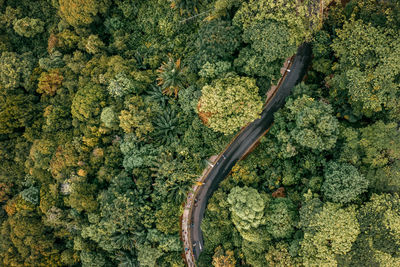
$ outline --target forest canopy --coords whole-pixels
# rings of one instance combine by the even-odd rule
[[[400,163],[399,121],[400,115],[400,1],[356,0],[348,1],[246,0],[0,0],[0,266],[185,266],[184,248],[180,235],[179,222],[186,196],[206,166],[206,160],[222,151],[240,129],[260,116],[269,90],[278,84],[285,61],[295,54],[298,46],[305,42],[311,43],[313,59],[303,81],[293,89],[284,106],[274,114],[274,124],[253,152],[235,166],[210,199],[201,227],[204,237],[204,249],[197,262],[198,266],[400,266],[400,229],[399,225]]]

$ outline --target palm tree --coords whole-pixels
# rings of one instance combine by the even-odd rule
[[[172,143],[174,139],[176,139],[178,127],[178,119],[175,111],[169,108],[167,108],[164,112],[157,117],[155,122],[154,123],[155,129],[154,134],[155,138],[159,140],[162,144],[168,144]]]
[[[164,94],[171,96],[173,93],[177,98],[179,90],[184,87],[184,69],[181,64],[181,60],[179,58],[175,63],[171,56],[170,55],[167,63],[164,62],[158,70],[159,74],[158,79],[157,77],[158,84],[162,89]]]
[[[168,101],[168,97],[163,94],[162,89],[158,86],[153,84],[150,86],[150,90],[148,90],[148,92],[149,98],[157,103],[158,103],[163,107],[165,107],[166,106]]]

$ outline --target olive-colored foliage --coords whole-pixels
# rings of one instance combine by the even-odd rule
[[[255,170],[251,169],[248,165],[242,164],[239,161],[232,169],[232,180],[239,184],[241,183],[247,186],[255,185],[256,184],[260,181],[260,177],[257,174]]]
[[[154,130],[153,126],[151,122],[152,113],[151,112],[151,108],[145,104],[140,96],[134,96],[127,99],[124,103],[126,109],[122,110],[119,117],[120,124],[119,125],[124,131],[124,132],[129,134],[133,133],[139,138],[143,138],[143,136],[153,131]]]
[[[110,5],[110,1],[106,0],[97,1],[93,0],[59,0],[59,15],[63,18],[70,24],[73,26],[84,26],[89,24],[93,22],[94,16],[100,13],[105,13]]]
[[[195,43],[196,55],[193,57],[198,69],[208,62],[213,64],[219,61],[230,61],[233,59],[233,55],[240,45],[240,31],[238,27],[232,25],[230,21],[218,20],[212,20],[201,25]]]
[[[365,155],[362,160],[366,164],[372,167],[382,167],[400,159],[400,142],[398,142],[400,134],[396,127],[398,127],[396,123],[389,123],[385,124],[382,120],[375,123],[362,129],[361,130],[361,136],[360,145]]]
[[[339,59],[339,63],[334,68],[337,74],[331,79],[330,84],[335,88],[331,92],[332,99],[338,96],[342,90],[347,94],[354,113],[357,116],[364,115],[368,117],[375,117],[379,114],[386,114],[393,118],[398,118],[399,110],[399,91],[398,77],[400,74],[400,42],[397,37],[399,31],[375,27],[360,20],[351,19],[343,24],[343,29],[337,30],[338,38],[335,38],[332,45],[335,54]]]
[[[246,263],[250,265],[250,266],[259,267],[267,266],[267,264],[265,256],[265,245],[258,243],[252,242],[245,240],[242,243],[242,245],[241,250],[244,255]]]
[[[202,95],[199,101],[199,113],[205,114],[206,125],[213,129],[213,130],[228,134],[234,133],[237,129],[258,118],[262,110],[262,104],[260,96],[258,94],[258,88],[255,83],[255,80],[247,77],[239,77],[229,77],[215,80],[211,85],[207,85],[202,88]]]
[[[138,246],[138,262],[139,260],[141,266],[151,267],[155,267],[156,266],[156,262],[159,257],[163,255],[162,251],[161,251],[157,248],[152,248],[152,247],[148,245]]]
[[[105,105],[105,101],[106,97],[104,89],[100,86],[92,83],[88,83],[78,90],[73,99],[71,107],[71,112],[72,116],[80,121],[90,121],[97,118],[100,114],[101,110]]]
[[[294,228],[297,224],[297,220],[296,207],[290,199],[286,198],[274,198],[270,203],[265,216],[267,219],[266,223],[268,232],[270,233],[272,237],[276,239],[289,238],[291,237],[295,230]]]
[[[57,89],[61,86],[63,81],[63,77],[61,73],[57,70],[52,70],[48,73],[44,72],[40,75],[39,80],[37,92],[39,93],[46,94],[52,96],[54,96],[57,91]]]
[[[12,133],[17,130],[25,127],[30,124],[33,116],[34,107],[32,106],[34,98],[35,97],[31,96],[22,94],[13,95],[15,94],[8,95],[4,95],[0,94],[0,134],[8,134]]]
[[[400,193],[400,160],[396,160],[389,165],[376,169],[370,169],[366,176],[369,181],[370,185],[374,192],[381,192],[396,193],[394,192]]]
[[[102,40],[96,35],[90,35],[87,39],[85,46],[86,51],[91,54],[96,54],[100,52],[105,46]]]
[[[100,118],[106,127],[111,128],[116,128],[118,125],[118,118],[116,113],[115,112],[113,107],[111,106],[109,107],[105,107],[102,111]]]
[[[189,15],[196,14],[198,11],[198,7],[201,2],[202,1],[196,0],[172,0],[171,3],[171,8],[178,9],[180,14],[183,15]]]
[[[0,57],[0,84],[5,90],[15,89],[19,87],[24,87],[27,91],[31,88],[30,83],[30,76],[32,72],[32,59],[29,54],[24,54],[20,55],[16,53],[12,52],[3,52]]]
[[[0,242],[0,263],[5,266],[19,266],[24,265],[31,266],[35,265],[39,266],[60,265],[60,252],[61,246],[55,242],[55,237],[42,222],[40,217],[29,204],[20,198],[18,198],[14,199],[17,211],[18,212],[10,213],[7,220],[3,221],[1,227],[0,238],[3,242]]]
[[[374,266],[395,266],[399,264],[400,252],[400,222],[399,224],[400,217],[398,212],[400,208],[400,200],[398,194],[383,194],[379,195],[373,194],[369,202],[364,204],[359,211],[357,217],[359,223],[361,232],[354,244],[349,254],[343,257],[344,266],[355,266],[359,265]]]
[[[230,205],[230,209],[232,213],[232,220],[235,225],[239,231],[244,230],[249,230],[252,228],[257,228],[261,225],[265,225],[264,208],[265,210],[266,201],[264,197],[258,193],[256,189],[247,187],[234,187],[229,194],[227,200]]]
[[[40,67],[46,70],[50,73],[53,71],[58,71],[53,69],[61,68],[66,65],[63,59],[63,55],[62,53],[58,51],[54,51],[47,57],[40,58],[38,63]]]
[[[212,265],[215,267],[235,267],[236,262],[233,251],[227,250],[225,253],[221,246],[220,246],[216,248],[213,257]]]
[[[55,144],[48,139],[36,139],[38,140],[34,140],[29,152],[29,159],[26,164],[27,166],[29,161],[32,161],[32,167],[34,168],[46,170],[49,168],[50,164],[51,158],[55,150]]]
[[[155,215],[156,219],[156,226],[158,230],[166,234],[173,234],[178,232],[179,230],[179,224],[178,220],[179,218],[180,217],[176,216],[180,214],[180,210],[178,206],[170,204],[171,203],[164,203],[161,207],[161,209],[157,211]]]
[[[367,191],[368,185],[368,180],[362,175],[358,171],[353,165],[348,164],[344,163],[340,164],[335,162],[329,162],[324,171],[324,181],[321,190],[326,198],[331,201],[344,204],[354,201],[358,199],[359,195]]]
[[[305,221],[301,218],[302,224],[302,228],[304,232],[304,238],[301,243],[301,247],[300,254],[303,258],[303,265],[308,266],[322,265],[325,266],[337,266],[336,256],[343,255],[349,252],[360,231],[360,227],[357,221],[355,207],[351,206],[343,208],[338,204],[328,202],[323,205],[319,212],[315,212]]]
[[[291,256],[289,253],[289,249],[287,244],[283,242],[278,242],[275,246],[271,246],[269,247],[265,256],[268,266],[273,267],[292,267],[296,266],[296,262]]]
[[[164,62],[158,70],[159,74],[157,78],[158,84],[162,89],[163,94],[165,94],[169,96],[174,95],[176,99],[177,95],[178,97],[178,93],[184,86],[184,75],[185,69],[181,63],[181,59],[180,58],[175,61],[170,56],[167,63]]]
[[[336,143],[338,132],[338,122],[336,118],[332,116],[333,110],[330,105],[307,96],[308,95],[304,95],[296,99],[289,99],[284,108],[275,114],[275,124],[271,131],[281,144],[281,153],[282,157],[292,157],[299,153],[304,149],[319,152],[332,149]]]
[[[241,50],[239,56],[235,61],[235,66],[239,67],[239,70],[244,73],[251,76],[261,76],[266,77],[272,80],[277,78],[279,75],[279,71],[284,59],[293,55],[296,51],[296,46],[290,43],[289,36],[290,36],[288,27],[284,24],[271,20],[270,20],[252,24],[244,30],[243,37],[244,42],[248,43],[249,45]]]
[[[85,211],[86,212],[93,212],[98,209],[98,204],[96,200],[96,186],[92,184],[85,182],[76,182],[71,185],[71,191],[67,199],[65,199],[65,203],[71,207],[79,212]]]
[[[115,78],[111,80],[108,87],[107,88],[110,95],[114,97],[122,97],[131,93],[135,92],[135,90],[133,82],[125,73],[118,73],[115,77]]]
[[[24,18],[15,20],[13,24],[13,27],[16,33],[20,35],[28,38],[33,37],[38,34],[43,32],[44,30],[44,22],[39,19],[35,19],[27,17]]]
[[[207,61],[202,67],[199,73],[200,76],[205,78],[214,79],[218,77],[220,77],[224,74],[228,73],[231,69],[232,68],[232,64],[228,61],[219,61],[215,63],[211,63]]]
[[[313,1],[303,1],[300,3],[295,0],[251,0],[251,1],[243,3],[233,19],[234,23],[243,27],[244,31],[249,27],[260,22],[271,20],[277,21],[287,25],[289,30],[290,45],[295,45],[297,46],[305,40],[310,40],[312,33],[320,27],[319,16],[322,15],[318,12],[314,12],[314,5]],[[325,1],[325,4],[329,4],[330,1]]]

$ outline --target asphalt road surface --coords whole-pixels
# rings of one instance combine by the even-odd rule
[[[311,56],[311,46],[308,44],[303,44],[298,50],[290,70],[286,75],[286,77],[278,89],[274,97],[270,100],[261,114],[261,118],[254,121],[243,130],[231,144],[215,164],[205,179],[204,184],[198,191],[195,197],[197,198],[197,205],[192,207],[192,215],[191,222],[193,226],[190,230],[191,243],[194,244],[193,251],[195,259],[197,259],[204,247],[202,233],[200,227],[205,211],[209,199],[218,187],[220,182],[228,175],[232,168],[236,163],[246,152],[266,131],[271,125],[273,121],[273,115],[278,109],[284,105],[286,97],[290,94],[292,88],[302,80],[310,62]]]

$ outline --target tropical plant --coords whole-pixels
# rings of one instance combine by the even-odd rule
[[[157,140],[163,144],[169,144],[175,140],[178,132],[178,120],[177,115],[174,109],[168,108],[157,117],[153,125],[155,129],[154,131],[154,135]]]
[[[161,87],[153,84],[152,85],[151,83],[150,88],[147,92],[149,96],[149,98],[159,104],[163,107],[164,107],[167,105],[168,101],[168,97],[163,94]]]
[[[163,91],[162,92],[167,95],[170,96],[174,94],[176,99],[178,97],[178,93],[184,86],[184,74],[185,70],[182,65],[179,58],[175,63],[173,59],[170,55],[167,63],[164,62],[161,66],[157,71],[159,74],[157,80]]]

